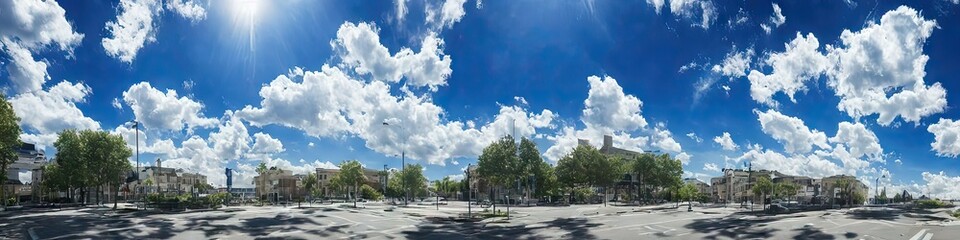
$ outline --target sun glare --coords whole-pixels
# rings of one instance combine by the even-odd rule
[[[256,26],[259,19],[263,13],[263,0],[237,0],[232,3],[233,16],[235,28],[243,31],[247,31],[246,35],[247,35],[250,51],[255,51],[255,44],[254,40],[256,35]]]

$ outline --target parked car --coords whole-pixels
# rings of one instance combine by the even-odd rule
[[[780,204],[772,204],[768,207],[767,212],[770,213],[775,213],[773,214],[780,213],[785,213],[790,211],[789,208],[786,207]]]

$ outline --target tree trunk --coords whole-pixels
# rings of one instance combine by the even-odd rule
[[[113,209],[115,210],[117,209],[119,192],[118,190],[119,188],[119,184],[115,184],[114,188],[114,204]]]

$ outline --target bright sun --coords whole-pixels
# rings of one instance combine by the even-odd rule
[[[233,20],[235,29],[246,32],[248,42],[251,51],[255,51],[254,45],[255,47],[256,26],[261,14],[263,14],[263,0],[237,0],[232,3]]]

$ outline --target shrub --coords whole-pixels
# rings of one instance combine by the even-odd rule
[[[229,196],[229,194],[227,193],[215,193],[207,196],[208,199],[210,204],[212,204],[212,208],[218,208],[223,205],[226,200]]]
[[[952,203],[942,201],[938,199],[925,199],[921,200],[917,200],[915,203],[917,207],[924,208],[938,208],[953,207]]]
[[[366,199],[375,200],[380,200],[384,197],[383,196],[380,192],[374,189],[368,185],[363,185],[360,190],[361,190],[361,194],[362,198]]]

